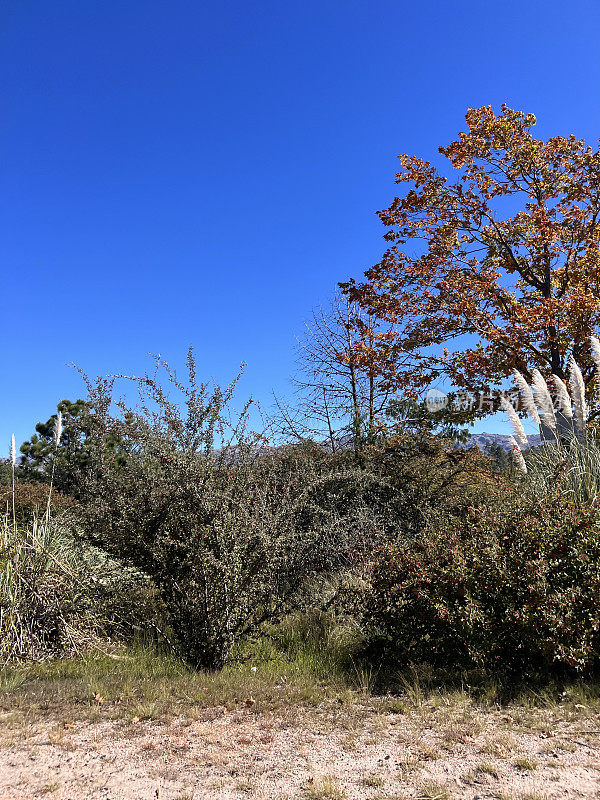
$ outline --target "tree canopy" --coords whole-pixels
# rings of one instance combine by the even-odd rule
[[[593,377],[587,340],[600,324],[600,153],[573,135],[536,139],[531,132],[536,117],[504,106],[498,115],[488,106],[467,111],[467,128],[456,141],[439,149],[457,175],[453,181],[444,175],[430,162],[407,154],[399,156],[402,167],[395,180],[407,190],[378,215],[387,229],[384,237],[389,245],[380,262],[366,271],[364,282],[347,281],[340,286],[370,314],[390,325],[371,347],[362,342],[363,353],[377,363],[378,372],[395,388],[418,391],[445,377],[456,387],[478,392],[490,389],[516,368],[529,377],[533,368],[565,378],[567,357],[573,352],[589,384]]]
[[[88,408],[88,402],[79,399],[74,402],[67,400],[60,401],[57,405],[57,412],[46,421],[37,423],[35,427],[36,432],[20,446],[22,477],[36,480],[49,481],[54,460],[55,469],[54,482],[57,488],[68,493],[72,490],[74,483],[74,472],[82,467],[86,459],[85,431],[81,429],[80,422],[83,415]],[[57,448],[54,444],[54,434],[58,411],[62,414],[62,434]]]

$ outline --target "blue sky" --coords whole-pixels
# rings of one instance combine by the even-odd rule
[[[74,362],[91,374],[142,371],[152,351],[180,364],[190,343],[195,346],[202,375],[225,381],[243,360],[249,363],[241,390],[268,404],[272,389],[285,395],[293,365],[295,339],[314,305],[327,301],[337,281],[361,275],[383,252],[382,228],[374,212],[388,205],[395,193],[396,154],[405,151],[428,157],[462,130],[466,108],[504,102],[538,115],[538,136],[574,133],[595,144],[600,134],[600,4],[595,0],[483,3],[478,0],[423,2],[292,2],[81,0],[5,0],[0,11],[0,62],[2,89],[0,242],[5,353],[0,380],[0,443],[14,431],[20,443],[61,399],[84,393]],[[501,430],[493,419],[477,429]]]

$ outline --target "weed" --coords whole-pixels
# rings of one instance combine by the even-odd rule
[[[488,737],[481,748],[482,753],[501,759],[506,759],[515,750],[515,739],[511,734],[505,733],[501,733],[493,738]]]
[[[422,785],[419,800],[451,800],[451,796],[447,788],[444,784],[436,782],[427,782]]]
[[[554,749],[559,750],[566,752],[572,753],[576,752],[577,748],[572,742],[559,740],[554,742]]]
[[[382,713],[395,714],[404,714],[406,711],[406,703],[398,699],[394,698],[390,698],[383,701],[381,709]]]
[[[491,763],[487,762],[481,762],[475,769],[476,773],[489,775],[495,778],[498,778],[498,773],[495,767]]]
[[[417,674],[414,672],[410,678],[406,676],[402,675],[399,678],[401,686],[410,703],[417,708],[420,707],[423,701],[423,695],[420,680]]]
[[[538,765],[538,762],[529,758],[525,757],[520,757],[514,760],[515,766],[525,771],[532,771],[536,769]]]
[[[363,785],[374,788],[381,788],[383,785],[383,779],[380,775],[372,774],[368,774],[363,779]]]
[[[365,694],[370,694],[377,679],[378,670],[374,670],[372,666],[359,665],[353,662],[352,665],[352,670],[355,684],[357,688]]]
[[[60,787],[60,783],[56,782],[54,782],[43,785],[40,790],[40,793],[45,795],[47,794],[51,794],[57,791]]]
[[[346,792],[339,784],[338,780],[332,776],[324,776],[311,783],[307,791],[307,797],[311,800],[343,800],[346,796]]]
[[[248,793],[254,793],[255,789],[254,783],[249,779],[243,779],[238,781],[235,787],[237,791]]]

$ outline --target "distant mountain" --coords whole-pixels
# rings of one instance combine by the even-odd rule
[[[489,445],[498,445],[508,452],[511,448],[510,440],[510,435],[486,433],[472,433],[464,446],[467,447],[477,447],[483,451],[486,451]],[[541,445],[543,441],[540,434],[528,435],[529,447],[535,447]],[[526,446],[521,446],[521,449],[526,449]]]

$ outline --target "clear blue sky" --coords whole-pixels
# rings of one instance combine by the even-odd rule
[[[80,378],[67,364],[74,361],[90,373],[143,370],[148,352],[159,352],[179,364],[189,343],[195,344],[202,374],[225,381],[243,359],[249,363],[242,389],[268,403],[272,388],[284,395],[293,365],[293,344],[313,306],[328,299],[337,281],[362,274],[383,252],[382,229],[375,213],[394,197],[395,156],[402,151],[428,156],[457,135],[468,106],[506,103],[537,114],[539,135],[574,133],[595,143],[600,135],[600,4],[595,0],[527,0],[487,3],[476,0],[401,2],[304,0],[300,2],[105,0],[5,0],[0,10],[0,71],[2,75],[1,194],[2,315],[5,347],[0,383],[0,443],[14,431],[20,443],[62,398],[83,395]]]

